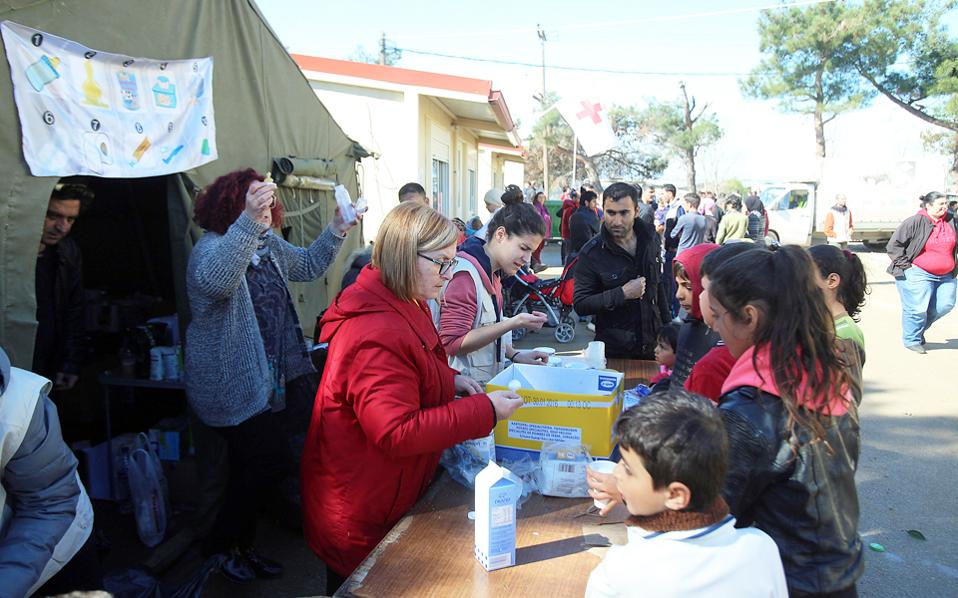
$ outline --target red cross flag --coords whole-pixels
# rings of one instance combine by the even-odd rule
[[[562,100],[558,105],[559,112],[572,128],[587,155],[592,156],[607,151],[615,146],[616,140],[605,106],[600,103],[589,100],[574,99],[572,100]]]

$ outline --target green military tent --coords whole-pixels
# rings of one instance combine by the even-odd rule
[[[101,0],[0,0],[0,18],[71,40],[98,51],[164,60],[209,57],[214,59],[213,94],[219,159],[187,172],[151,179],[147,188],[141,180],[125,180],[120,189],[134,205],[148,187],[161,196],[162,211],[141,213],[133,232],[165,215],[168,237],[143,251],[162,251],[168,274],[154,278],[172,298],[181,316],[186,315],[183,275],[189,251],[200,232],[192,222],[192,193],[226,172],[250,166],[263,173],[277,157],[298,156],[320,177],[345,185],[354,198],[357,194],[356,162],[366,153],[343,133],[319,100],[254,3],[249,0],[166,0],[159,2],[105,2]],[[0,62],[0,191],[0,305],[0,342],[17,366],[30,368],[36,325],[34,274],[39,238],[49,196],[59,178],[31,176],[21,148],[21,132],[6,55]],[[293,244],[306,245],[320,232],[336,209],[333,194],[327,189],[280,188],[287,215],[283,232]],[[353,230],[337,261],[324,280],[290,286],[305,331],[338,290],[344,263],[350,251],[362,245],[360,229]],[[114,196],[118,190],[116,180],[101,180],[106,185]]]

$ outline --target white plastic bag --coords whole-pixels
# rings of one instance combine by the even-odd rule
[[[145,434],[139,434],[135,445],[129,453],[127,471],[138,534],[142,542],[149,547],[157,546],[164,538],[167,526],[168,502],[168,489],[160,460]]]
[[[579,444],[567,442],[558,442],[550,444],[544,444],[540,452],[540,467],[538,475],[538,484],[540,493],[544,495],[570,498],[583,497],[589,497],[586,469],[591,460],[587,447]]]

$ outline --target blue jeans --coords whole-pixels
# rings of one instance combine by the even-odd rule
[[[914,265],[905,270],[904,277],[896,279],[896,286],[900,294],[902,306],[902,324],[903,342],[906,347],[923,344],[923,335],[934,322],[952,310],[956,301],[956,280],[952,273],[944,275],[934,275]]]

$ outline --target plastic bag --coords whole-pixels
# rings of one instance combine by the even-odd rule
[[[567,442],[557,442],[549,444],[543,444],[540,454],[538,481],[539,490],[544,495],[570,498],[589,497],[586,468],[592,460],[587,448],[579,444]]]
[[[136,446],[129,452],[127,469],[136,524],[139,537],[146,546],[153,547],[159,544],[164,538],[167,526],[168,502],[168,489],[160,460],[145,434],[141,434],[137,439]]]
[[[495,460],[495,444],[494,435],[491,431],[488,436],[478,439],[468,440],[445,450],[441,456],[440,463],[454,480],[463,485],[470,488],[475,488],[475,479],[479,472],[487,466],[490,460]]]
[[[521,479],[523,483],[522,493],[517,504],[518,509],[530,497],[532,493],[539,491],[538,479],[539,471],[539,463],[529,456],[524,456],[515,460],[503,460],[501,465],[509,470],[515,475]]]

